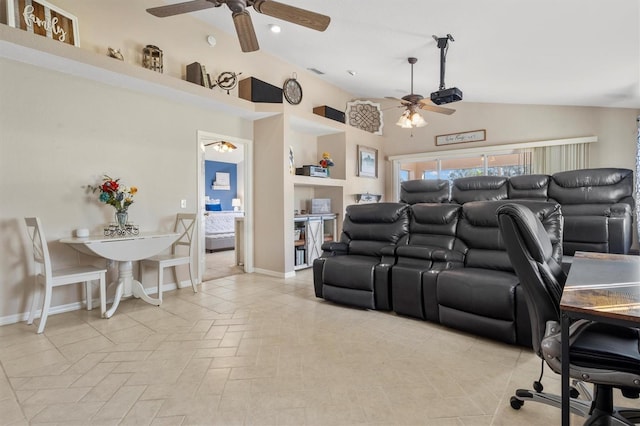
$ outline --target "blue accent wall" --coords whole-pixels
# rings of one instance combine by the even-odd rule
[[[210,199],[219,199],[221,204],[222,210],[233,210],[231,203],[233,198],[237,198],[237,165],[234,163],[230,163],[205,160],[205,196],[209,196]],[[229,173],[230,181],[230,190],[213,190],[212,185],[215,180],[216,172],[222,172]]]

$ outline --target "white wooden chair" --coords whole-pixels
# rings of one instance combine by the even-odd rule
[[[53,288],[70,284],[84,283],[87,311],[92,309],[91,281],[99,281],[100,294],[101,316],[104,316],[106,309],[106,268],[101,268],[90,265],[81,265],[54,270],[50,258],[47,242],[44,235],[40,219],[36,217],[27,217],[25,220],[29,236],[33,244],[33,251],[35,271],[34,290],[32,297],[32,304],[28,319],[28,324],[32,324],[34,320],[37,306],[40,299],[40,286],[44,287],[45,291],[37,333],[43,333],[49,312]]]
[[[161,254],[142,260],[141,269],[141,273],[145,265],[152,264],[157,268],[158,274],[158,292],[157,296],[160,302],[162,301],[163,272],[165,268],[172,266],[175,283],[179,287],[178,277],[177,276],[176,267],[180,265],[188,265],[190,280],[194,293],[197,293],[197,287],[194,280],[192,253],[193,236],[196,225],[196,214],[191,214],[177,213],[174,229],[175,233],[180,233],[180,236],[172,246],[170,254]],[[181,247],[188,248],[179,253]]]

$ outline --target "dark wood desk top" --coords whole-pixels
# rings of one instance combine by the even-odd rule
[[[636,323],[640,323],[640,256],[584,252],[576,252],[567,279],[560,304],[562,311],[605,317]]]

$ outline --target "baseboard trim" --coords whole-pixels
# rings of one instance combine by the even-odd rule
[[[253,272],[256,273],[273,277],[280,278],[291,278],[295,276],[295,271],[285,273],[259,268],[253,268]]]
[[[52,315],[84,309],[86,309],[86,305],[83,300],[82,302],[75,302],[63,305],[51,306],[49,310],[49,315]],[[28,320],[29,315],[29,311],[21,313],[0,317],[0,326],[13,324]],[[188,281],[182,281],[178,287],[175,283],[163,284],[163,292],[170,291],[185,287],[191,287],[191,282],[187,280]],[[150,295],[157,294],[157,286],[145,288],[145,294]],[[92,301],[93,310],[100,309],[100,301],[98,297]],[[113,304],[113,298],[107,299],[107,305]],[[37,312],[35,318],[40,318],[41,306]]]

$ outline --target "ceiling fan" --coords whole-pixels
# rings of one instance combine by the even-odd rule
[[[411,66],[411,93],[404,96],[400,99],[393,97],[386,97],[389,99],[395,99],[401,101],[401,107],[405,108],[404,112],[397,123],[399,126],[408,128],[415,127],[422,127],[427,124],[417,111],[419,109],[427,110],[433,112],[449,115],[453,114],[455,111],[454,109],[437,106],[432,104],[430,100],[425,98],[421,95],[413,93],[413,65],[417,62],[417,58],[413,57],[409,57],[408,62]]]
[[[157,17],[165,17],[197,11],[214,7],[219,7],[225,4],[230,9],[242,51],[251,52],[259,50],[259,46],[251,18],[247,10],[247,6],[252,6],[257,12],[312,29],[319,31],[324,31],[330,23],[330,17],[314,12],[270,0],[194,0],[180,3],[146,9],[147,12]]]

